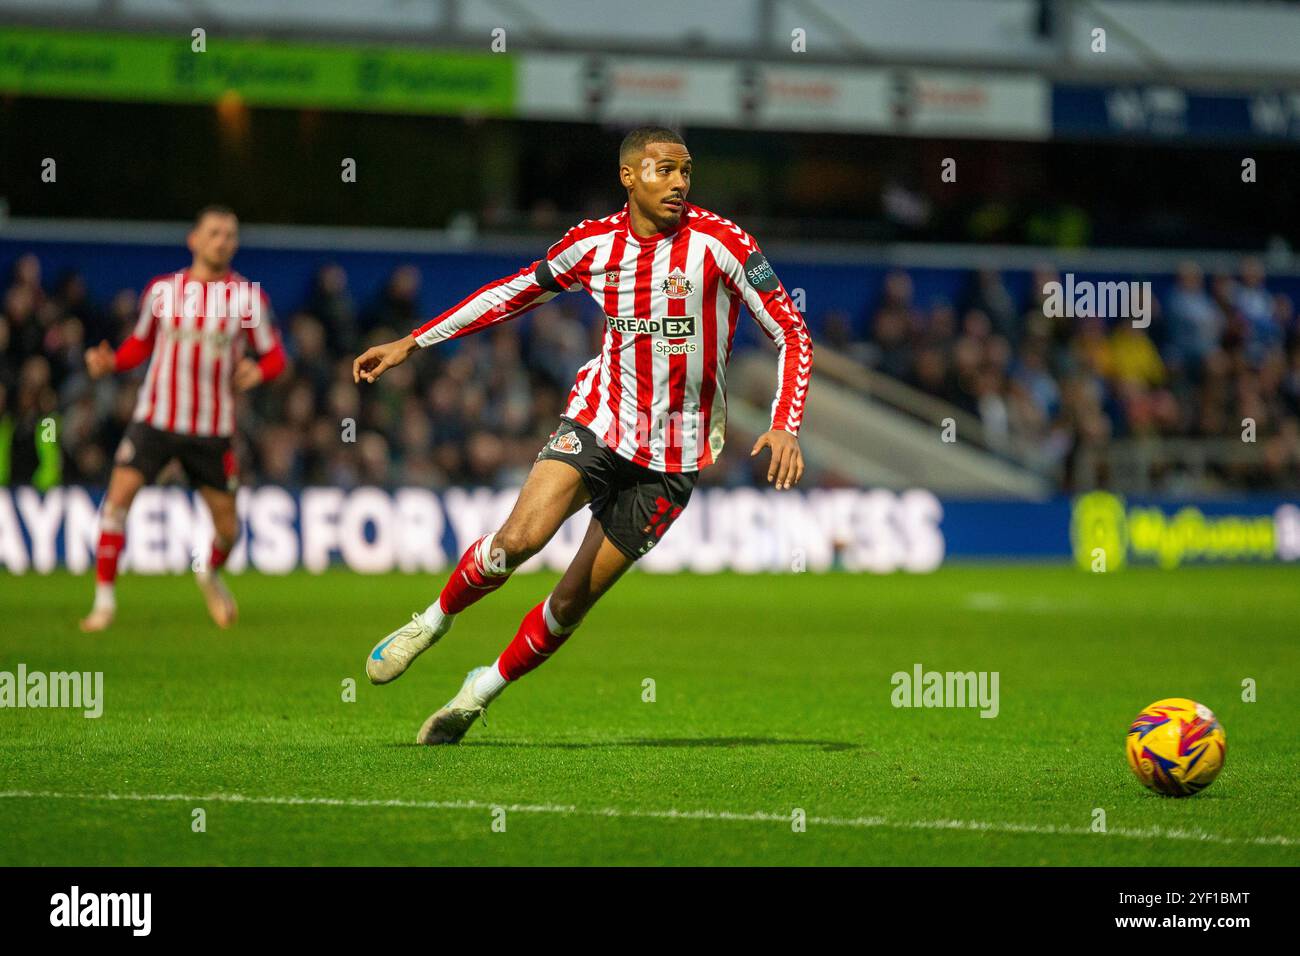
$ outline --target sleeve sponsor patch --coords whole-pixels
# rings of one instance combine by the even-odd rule
[[[558,292],[565,291],[555,277],[551,268],[545,258],[539,261],[535,273],[535,279],[541,287],[549,291]]]
[[[772,268],[764,255],[758,251],[754,251],[747,259],[744,266],[745,275],[751,286],[760,291],[767,292],[775,291],[779,286],[779,282]]]

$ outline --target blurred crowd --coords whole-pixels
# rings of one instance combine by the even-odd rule
[[[1149,328],[1093,316],[1048,317],[1043,290],[1063,278],[1047,266],[1034,271],[1027,296],[1017,300],[999,271],[973,271],[964,297],[925,301],[906,270],[888,274],[881,297],[859,322],[843,312],[809,317],[826,345],[979,418],[987,446],[1033,462],[1068,485],[1080,451],[1103,449],[1116,439],[1146,436],[1242,439],[1245,418],[1251,420],[1264,463],[1225,477],[1230,484],[1294,486],[1300,478],[1300,327],[1290,297],[1270,292],[1262,263],[1248,257],[1234,275],[1206,276],[1194,262],[1183,263],[1172,286],[1153,302]],[[421,277],[415,266],[398,266],[374,301],[355,302],[342,267],[326,264],[301,303],[278,303],[277,323],[291,362],[281,378],[240,398],[237,446],[244,481],[290,485],[508,486],[521,481],[555,422],[579,366],[599,351],[602,328],[582,312],[585,296],[562,296],[517,321],[430,351],[388,373],[374,388],[352,383],[351,359],[369,344],[398,337],[426,319],[417,306]],[[35,255],[25,255],[11,268],[0,304],[0,484],[105,483],[145,368],[94,383],[85,375],[84,348],[103,339],[118,345],[135,323],[138,293],[124,289],[105,302],[93,301],[80,274],[71,273],[46,281]],[[762,484],[763,461],[732,453],[701,476],[707,484]],[[754,439],[731,427],[728,442],[734,448]]]
[[[957,303],[941,298],[918,306],[912,275],[899,269],[887,275],[880,300],[869,314],[865,334],[855,334],[849,315],[827,317],[826,339],[869,366],[979,417],[989,447],[1017,451],[1070,484],[1077,455],[1125,438],[1255,439],[1264,464],[1222,468],[1219,477],[1232,484],[1293,487],[1300,479],[1300,327],[1291,297],[1270,292],[1261,260],[1246,257],[1236,273],[1208,276],[1196,262],[1182,262],[1169,289],[1150,302],[1149,323],[1092,314],[1052,317],[1043,303],[1051,283],[1064,283],[1066,278],[1047,265],[1033,271],[1028,295],[1017,301],[999,271],[973,271],[964,296]],[[1107,475],[1093,474],[1085,482],[1105,484]]]
[[[367,346],[400,337],[427,319],[417,307],[421,277],[415,266],[398,266],[373,302],[355,302],[344,269],[328,264],[319,270],[307,299],[288,311],[279,302],[276,323],[290,360],[285,374],[238,399],[236,447],[244,483],[446,487],[460,485],[504,487],[520,484],[555,424],[579,367],[599,351],[602,327],[581,314],[582,296],[564,296],[495,329],[428,350],[385,375],[375,386],[357,386],[352,379],[352,359]],[[81,276],[72,273],[44,283],[38,258],[26,254],[13,267],[0,307],[0,484],[106,484],[114,451],[129,423],[145,368],[94,382],[86,376],[84,348],[105,339],[116,347],[136,323],[138,292],[124,289],[102,304],[91,301]],[[762,463],[733,455],[704,473],[705,484],[756,484]],[[57,442],[40,440],[52,422]],[[739,443],[747,437],[733,428],[728,440]]]

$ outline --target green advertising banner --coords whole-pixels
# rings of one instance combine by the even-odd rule
[[[404,47],[352,46],[226,39],[208,34],[203,52],[194,51],[189,34],[174,36],[79,33],[19,28],[0,28],[0,92],[51,96],[173,102],[214,102],[234,93],[249,106],[299,107],[440,114],[512,115],[515,107],[515,61],[507,54],[424,51]]]

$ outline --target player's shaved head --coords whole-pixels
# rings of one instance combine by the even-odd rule
[[[672,143],[685,147],[684,139],[674,130],[661,126],[642,126],[629,131],[622,141],[619,152],[619,165],[632,164],[639,155],[644,152],[647,145],[651,143]]]

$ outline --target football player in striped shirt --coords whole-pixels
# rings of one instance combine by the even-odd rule
[[[237,606],[219,573],[240,534],[235,495],[239,478],[231,439],[235,428],[235,395],[276,377],[285,367],[284,353],[273,325],[269,302],[258,286],[230,269],[238,244],[238,219],[229,207],[209,206],[200,211],[187,240],[193,262],[182,272],[157,276],[145,286],[135,328],[115,352],[106,341],[86,351],[87,372],[95,379],[149,362],[130,425],[116,452],[108,489],[101,506],[94,605],[80,626],[87,633],[109,628],[116,612],[115,582],[119,559],[125,545],[126,519],[131,504],[142,485],[153,482],[166,464],[177,459],[211,513],[214,533],[210,554],[195,562],[196,579],[214,623],[225,629],[237,619]]]
[[[480,331],[525,313],[565,291],[581,289],[594,298],[605,315],[603,348],[578,374],[558,426],[540,453],[505,524],[469,545],[435,603],[377,643],[366,662],[367,675],[376,685],[394,680],[423,652],[447,633],[458,614],[505,583],[517,567],[544,547],[567,518],[586,505],[593,514],[579,550],[553,592],[525,615],[516,635],[494,663],[471,671],[454,699],[427,719],[416,738],[425,744],[456,743],[504,688],[544,662],[567,640],[593,605],[637,559],[653,547],[687,505],[699,471],[715,461],[723,449],[726,418],[726,369],[742,305],[777,347],[777,386],[769,431],[759,437],[750,454],[771,449],[767,478],[779,490],[798,484],[805,467],[797,439],[811,373],[812,345],[806,324],[753,238],[737,225],[688,202],[693,161],[681,137],[667,128],[643,127],[628,133],[619,152],[619,177],[628,194],[626,207],[612,215],[576,225],[542,257],[515,274],[490,283],[399,340],[369,349],[354,362],[354,380],[372,383],[419,348]]]

